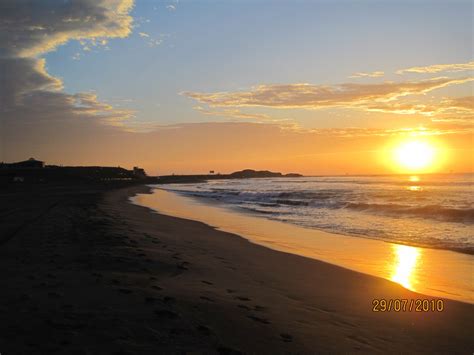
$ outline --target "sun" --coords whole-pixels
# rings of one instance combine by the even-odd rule
[[[436,152],[435,148],[428,142],[419,140],[415,140],[411,141],[406,141],[402,143],[395,149],[394,153],[394,157],[396,162],[401,168],[412,171],[418,171],[429,168],[434,164]]]

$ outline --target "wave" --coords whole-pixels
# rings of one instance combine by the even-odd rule
[[[441,219],[452,222],[474,223],[474,209],[469,208],[465,209],[446,208],[438,205],[415,206],[411,206],[396,204],[381,204],[359,203],[348,203],[345,208],[361,211],[377,212],[379,213],[395,215],[410,215],[418,217]]]
[[[376,215],[384,215],[390,217],[412,217],[462,223],[474,223],[474,210],[469,199],[469,189],[423,189],[413,193],[406,189],[393,188],[398,184],[394,183],[391,188],[382,188],[376,185],[379,181],[371,182],[375,185],[362,189],[356,186],[339,188],[324,186],[329,178],[325,181],[316,183],[312,186],[291,183],[288,185],[280,184],[276,186],[263,182],[239,185],[234,181],[221,186],[198,184],[168,189],[182,194],[211,199],[239,207],[246,207],[254,205],[264,209],[266,214],[279,214],[284,211],[298,215],[302,213],[306,215],[326,213],[338,213],[337,210]]]

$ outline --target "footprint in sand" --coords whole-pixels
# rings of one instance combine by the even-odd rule
[[[242,301],[250,301],[251,299],[247,297],[239,296],[237,296],[234,298]]]
[[[187,266],[188,265],[190,264],[187,262],[182,262],[178,264],[177,263],[177,268],[181,270],[189,270]]]
[[[214,302],[214,300],[206,296],[200,296],[200,299],[210,302]]]
[[[219,346],[217,349],[218,354],[221,355],[239,355],[243,354],[243,353],[237,350],[224,346]]]
[[[270,324],[270,320],[269,322],[267,319],[259,317],[252,315],[250,315],[247,317],[257,322],[264,324]]]
[[[211,331],[207,326],[203,325],[198,325],[197,328],[198,331],[203,334],[209,336],[211,333]]]
[[[154,314],[160,318],[163,318],[174,319],[179,317],[178,314],[172,311],[168,310],[156,310],[155,309]]]
[[[31,296],[27,294],[22,294],[19,298],[20,301],[29,301],[31,298]]]
[[[165,303],[170,303],[175,302],[175,298],[170,296],[166,296],[162,298],[162,301]]]

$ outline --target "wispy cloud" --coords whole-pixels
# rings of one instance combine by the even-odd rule
[[[139,31],[138,36],[142,38],[149,47],[155,47],[163,43],[163,38],[166,36],[163,34],[161,34],[157,37],[156,38],[145,32],[140,32]]]
[[[154,47],[158,46],[163,43],[163,39],[161,38],[154,38],[150,39],[147,43],[148,46],[150,47]]]
[[[206,109],[200,106],[195,106],[194,109],[205,115],[231,118],[244,119],[248,119],[255,120],[263,122],[276,121],[280,121],[269,116],[271,115],[260,113],[245,113],[238,109],[213,110]]]
[[[384,76],[384,72],[382,71],[375,71],[373,72],[367,72],[369,73],[363,72],[357,72],[350,76],[350,78],[358,78],[371,77],[375,78]]]
[[[176,6],[172,4],[168,5],[167,4],[166,8],[171,11],[175,11],[176,10]]]
[[[439,64],[424,66],[420,66],[401,69],[396,72],[397,74],[412,73],[428,73],[433,74],[431,73],[450,72],[454,72],[469,71],[474,70],[474,61],[466,63],[450,64]]]
[[[388,82],[369,84],[346,83],[332,86],[303,83],[291,84],[259,85],[247,91],[207,93],[195,92],[183,92],[182,94],[210,107],[267,107],[285,109],[285,108],[316,109],[336,107],[355,108],[365,108],[369,105],[393,101],[405,96],[424,94],[447,86],[460,84],[474,80],[474,78],[437,78],[419,81]]]
[[[446,107],[450,107],[468,111],[473,112],[474,112],[474,96],[465,96],[467,97],[452,98],[444,100],[442,103]]]

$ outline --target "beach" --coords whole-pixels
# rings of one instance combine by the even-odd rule
[[[200,222],[159,214],[147,208],[131,204],[129,198],[139,193],[150,193],[150,187],[105,188],[100,186],[66,186],[58,188],[44,185],[25,190],[2,191],[2,216],[4,220],[0,249],[0,273],[4,288],[1,293],[0,352],[7,354],[61,353],[76,354],[110,354],[203,353],[232,354],[245,353],[272,354],[333,352],[390,353],[471,353],[474,347],[472,336],[474,305],[443,299],[444,310],[424,312],[407,311],[373,312],[373,299],[433,299],[406,289],[395,283],[316,260],[271,249],[251,243],[242,237],[216,229]]]

